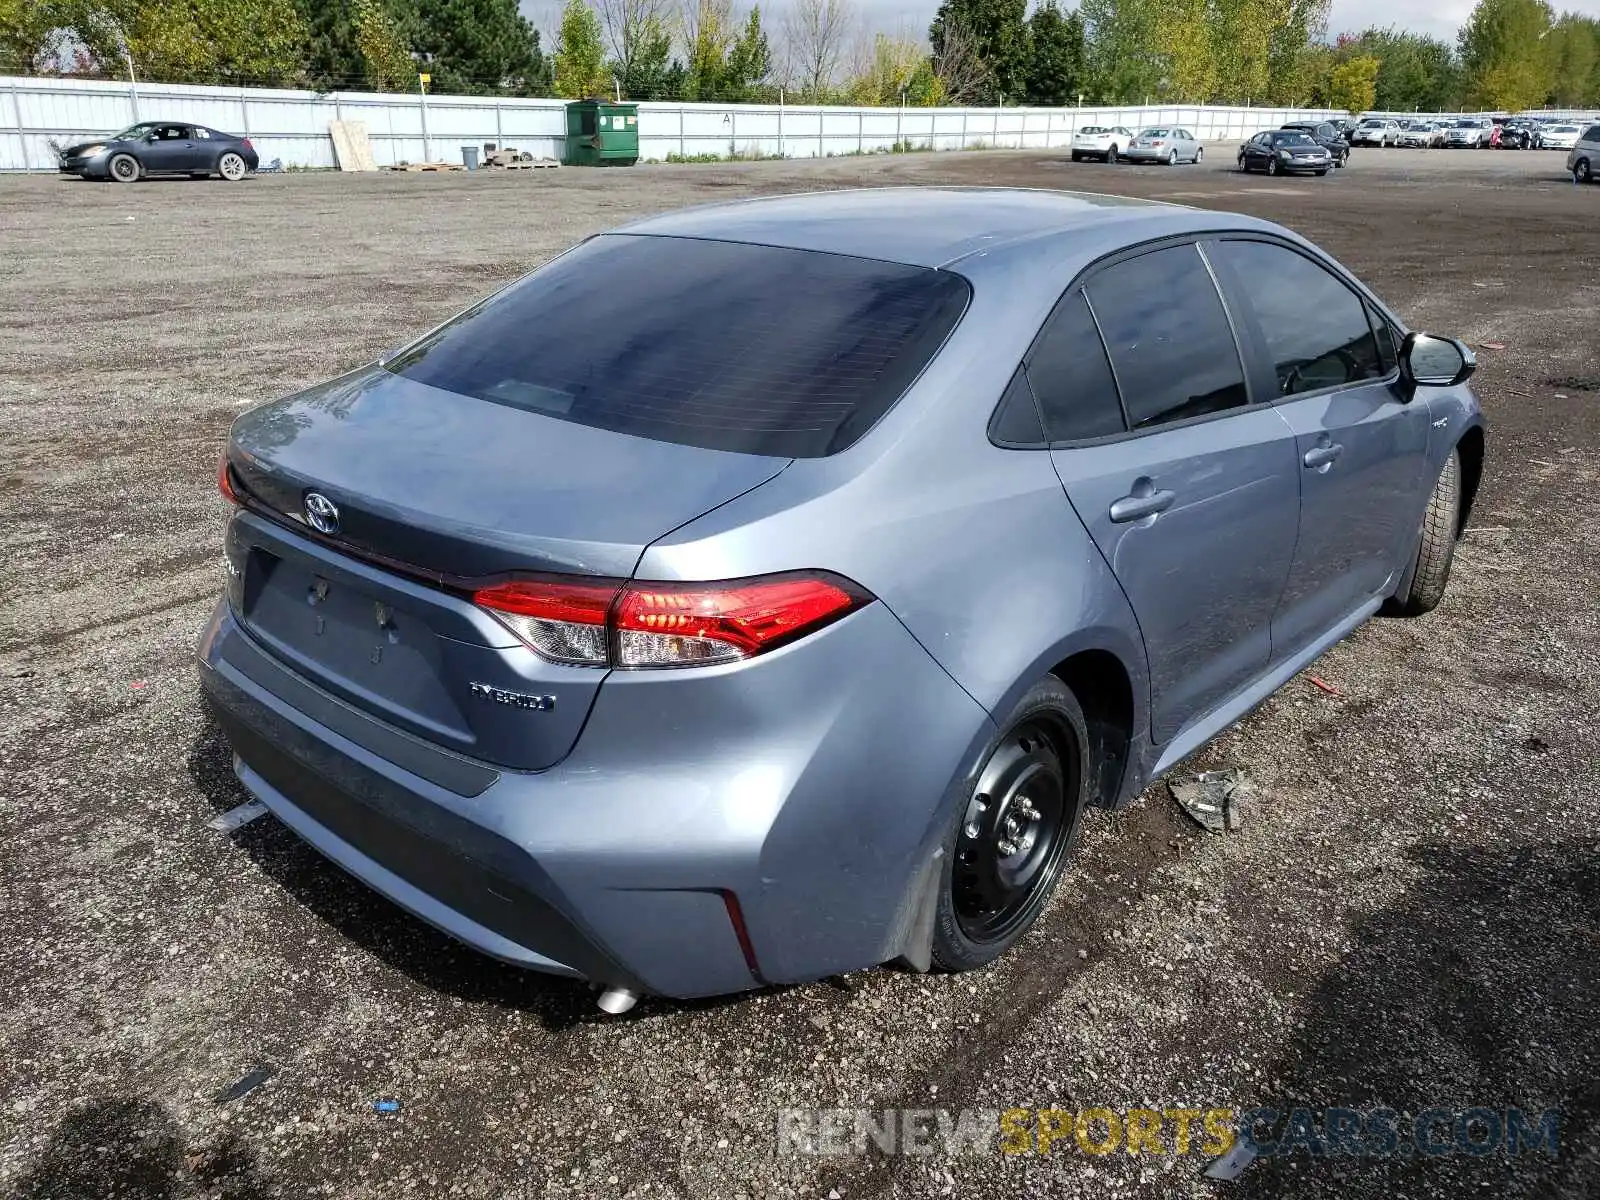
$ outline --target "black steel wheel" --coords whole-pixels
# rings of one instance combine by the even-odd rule
[[[1049,898],[1075,836],[1090,784],[1087,729],[1080,705],[1060,681],[1051,676],[1028,691],[991,746],[947,841],[944,877],[935,923],[932,958],[944,970],[967,970],[993,961],[1027,931]]]

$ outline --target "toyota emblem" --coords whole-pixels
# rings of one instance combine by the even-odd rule
[[[319,492],[308,492],[304,499],[304,510],[307,521],[316,530],[326,535],[336,534],[339,530],[340,516],[338,507],[328,498]]]

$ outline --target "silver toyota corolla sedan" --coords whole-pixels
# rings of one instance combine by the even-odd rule
[[[1414,332],[1339,264],[1288,230],[1253,218],[1110,198],[1030,191],[901,189],[780,197],[667,214],[589,240],[380,361],[241,415],[230,432],[219,483],[234,507],[226,534],[227,590],[199,642],[200,672],[245,788],[317,849],[393,901],[490,956],[594,982],[610,1012],[648,991],[682,998],[804,980],[892,961],[956,971],[985,965],[1021,938],[1049,898],[1087,806],[1122,806],[1380,609],[1415,615],[1438,604],[1481,473],[1485,435],[1462,344]]]

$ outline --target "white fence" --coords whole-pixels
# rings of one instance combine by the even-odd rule
[[[54,77],[0,77],[0,170],[52,170],[57,163],[49,141],[68,143],[110,133],[142,119],[186,120],[251,137],[264,164],[279,158],[284,166],[327,167],[334,165],[329,120],[364,120],[378,164],[460,159],[460,147],[488,142],[559,158],[565,131],[564,102],[558,100],[354,93],[320,94],[302,91],[119,83]],[[1161,124],[1185,125],[1204,141],[1231,140],[1290,120],[1326,116],[1321,110],[1237,107],[1153,106],[1114,108],[877,108],[647,103],[640,104],[641,158],[664,159],[670,154],[753,154],[813,157],[889,150],[898,141],[945,151],[978,146],[1041,148],[1066,146],[1076,128],[1091,124],[1137,127]]]

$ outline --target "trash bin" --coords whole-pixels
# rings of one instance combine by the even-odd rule
[[[460,149],[463,163],[468,171],[477,170],[479,163],[479,149],[476,145],[460,146]]]
[[[569,165],[634,165],[639,158],[638,105],[591,99],[571,102],[567,107],[567,133],[563,161]]]

